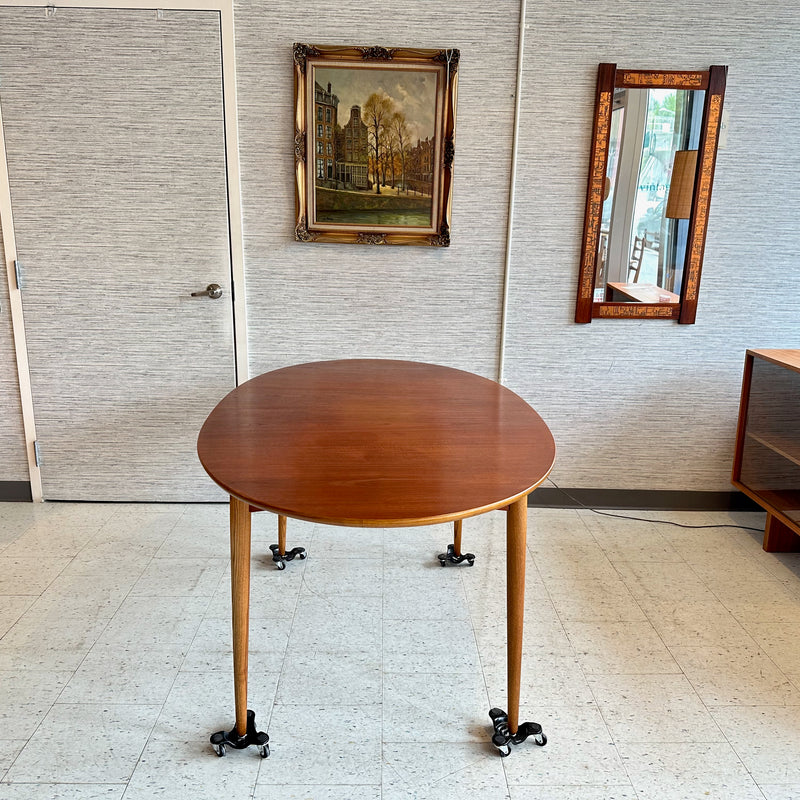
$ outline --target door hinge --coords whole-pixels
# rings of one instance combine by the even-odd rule
[[[16,285],[16,289],[21,292],[21,281],[22,283],[21,274],[21,270],[22,266],[20,260],[14,260],[14,266]]]
[[[41,465],[41,457],[39,443],[37,439],[33,443],[34,455],[35,465],[40,468]]]

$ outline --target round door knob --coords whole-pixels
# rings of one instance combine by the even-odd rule
[[[204,291],[196,292],[192,292],[190,296],[195,297],[207,296],[212,299],[219,299],[223,293],[222,287],[217,284],[213,283],[208,285]]]

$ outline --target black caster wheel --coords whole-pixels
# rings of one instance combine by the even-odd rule
[[[268,743],[270,738],[265,732],[261,732],[256,729],[254,711],[247,709],[246,733],[242,735],[238,734],[235,727],[230,731],[219,731],[211,735],[210,741],[214,750],[218,757],[225,757],[227,748],[231,747],[238,750],[242,750],[252,745],[256,746],[262,758],[268,757],[270,752]]]
[[[268,547],[272,552],[272,559],[278,569],[283,571],[286,567],[286,563],[292,561],[296,558],[303,561],[306,557],[306,552],[304,548],[300,547],[296,547],[286,552],[281,556],[280,551],[279,544],[273,544]]]
[[[544,746],[547,742],[547,738],[543,732],[541,725],[531,722],[525,722],[518,726],[516,734],[511,734],[508,723],[508,715],[500,708],[491,708],[489,713],[493,726],[492,742],[498,750],[501,757],[508,757],[512,751],[512,746],[516,746],[521,744],[530,737],[538,747]]]
[[[470,566],[474,566],[475,554],[471,553],[456,554],[454,544],[448,544],[446,552],[438,555],[437,557],[442,567],[446,566],[448,563],[456,565],[465,562]]]

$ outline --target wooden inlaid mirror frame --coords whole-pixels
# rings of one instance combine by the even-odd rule
[[[727,66],[714,66],[702,71],[659,71],[618,69],[616,64],[602,62],[599,66],[596,100],[575,319],[579,323],[589,323],[594,318],[650,318],[673,319],[686,325],[695,321],[713,178],[720,131],[727,70]],[[680,254],[681,266],[679,295],[654,284],[607,283],[605,275],[608,231],[601,231],[604,217],[604,204],[609,194],[609,155],[612,139],[612,116],[616,94],[624,96],[626,89],[698,90],[685,95],[703,100],[700,126],[695,132],[695,152],[688,148],[679,152],[691,156],[683,201],[687,211],[676,214],[667,210],[674,199],[661,198],[661,216],[679,216],[689,222],[680,238],[686,242],[685,251]],[[617,267],[620,273],[628,269],[636,246],[643,250],[647,245],[647,231],[639,240],[631,217],[627,222],[628,245],[626,265]],[[677,154],[673,151],[666,184],[658,185],[665,193],[678,185],[681,168]],[[638,288],[629,295],[624,292],[625,287]],[[620,147],[616,143],[614,171]],[[661,255],[657,275],[662,276]],[[660,246],[657,240],[650,245],[658,250]],[[636,178],[640,182],[642,173],[637,171]]]

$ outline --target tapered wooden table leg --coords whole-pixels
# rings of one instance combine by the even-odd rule
[[[250,565],[251,545],[251,516],[248,504],[231,496],[230,501],[230,530],[233,650],[236,732],[241,736],[245,736],[247,724],[247,690],[248,668]]]
[[[282,556],[284,556],[286,552],[286,542],[287,520],[286,516],[282,515],[278,515],[278,553]]]
[[[456,556],[461,556],[462,528],[462,520],[460,519],[454,521],[454,552]]]
[[[231,496],[230,504],[231,595],[235,716],[235,724],[232,730],[217,732],[211,735],[210,741],[219,756],[224,756],[228,747],[243,749],[251,745],[257,746],[262,757],[269,756],[268,734],[256,730],[254,712],[247,709],[249,626],[250,567],[251,547],[251,505]]]
[[[516,734],[519,726],[519,711],[523,634],[527,521],[527,497],[523,497],[509,506],[507,517],[507,616],[508,722],[511,735]]]
[[[538,746],[546,745],[547,739],[538,723],[526,722],[519,724],[519,713],[523,638],[527,519],[527,495],[509,505],[507,512],[507,641],[508,695],[508,712],[496,707],[489,710],[489,714],[494,727],[492,741],[504,757],[510,754],[512,745],[520,745],[531,736]]]

